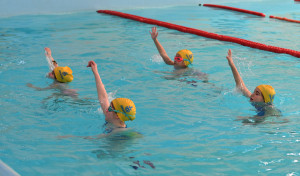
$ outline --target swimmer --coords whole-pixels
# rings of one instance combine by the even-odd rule
[[[110,128],[109,131],[108,133],[117,128],[125,128],[127,127],[125,123],[125,121],[131,121],[135,119],[136,109],[134,102],[127,98],[117,98],[109,102],[107,93],[103,83],[98,72],[97,65],[94,61],[89,61],[87,67],[91,67],[91,69],[94,75],[95,79],[98,96],[98,99],[102,109],[105,116],[106,126]]]
[[[175,79],[179,77],[177,76],[191,76],[201,80],[206,83],[208,82],[208,75],[205,73],[198,71],[199,70],[188,69],[188,66],[193,63],[193,54],[190,50],[184,49],[181,50],[177,52],[174,58],[174,61],[168,56],[165,50],[158,40],[157,38],[158,36],[157,28],[153,26],[152,31],[153,32],[149,31],[150,35],[151,33],[151,38],[152,38],[160,55],[163,59],[166,64],[169,65],[173,65],[175,69],[174,73],[172,73],[172,75],[167,77],[166,79]],[[195,82],[197,81],[193,81],[191,82]],[[189,83],[189,81],[186,82]]]
[[[76,89],[68,89],[67,85],[61,83],[71,82],[73,79],[72,70],[68,67],[59,67],[56,61],[52,57],[50,48],[45,47],[45,54],[48,60],[48,62],[51,61],[49,64],[50,69],[53,69],[53,71],[48,73],[47,76],[55,80],[50,86],[43,88],[37,87],[30,83],[25,84],[29,87],[39,91],[47,90],[52,89],[56,89],[60,91],[59,95],[64,95],[69,96],[73,98],[77,98],[78,94]]]
[[[192,64],[193,60],[193,54],[190,50],[184,49],[177,52],[174,58],[174,61],[171,60],[167,54],[165,50],[158,40],[157,38],[158,36],[157,28],[153,26],[152,31],[153,32],[149,31],[150,35],[151,33],[151,38],[152,38],[160,55],[163,59],[166,64],[169,65],[173,65],[175,69],[186,68],[188,67],[188,65]]]
[[[125,138],[126,139],[130,139],[139,138],[143,136],[139,133],[127,128],[125,121],[131,121],[135,119],[136,110],[135,106],[131,99],[125,98],[117,98],[109,102],[107,93],[103,83],[98,72],[97,64],[93,61],[89,61],[87,67],[91,67],[91,69],[94,75],[95,79],[98,97],[99,102],[105,116],[105,123],[104,125],[105,129],[103,134],[92,136],[78,136],[70,135],[58,136],[59,139],[70,138],[77,137],[75,138],[92,139],[98,139],[110,137],[114,139],[122,139],[123,142]]]
[[[270,116],[280,116],[281,114],[280,110],[276,109],[273,104],[273,103],[275,96],[275,91],[273,87],[269,85],[260,85],[256,87],[253,93],[251,93],[245,85],[233,61],[232,57],[232,53],[230,49],[228,50],[228,54],[226,57],[228,61],[228,63],[232,71],[236,84],[236,88],[240,91],[241,91],[244,96],[248,97],[251,103],[256,109],[258,113],[257,116],[258,118],[255,120],[262,121],[262,115],[263,117]]]
[[[50,67],[53,68],[53,71],[48,73],[48,77],[53,79],[57,81],[62,83],[71,82],[73,79],[72,71],[68,66],[62,67],[58,66],[57,62],[53,59],[51,52],[51,49],[46,47],[45,49],[45,53],[46,57],[50,59],[52,63],[51,63]]]

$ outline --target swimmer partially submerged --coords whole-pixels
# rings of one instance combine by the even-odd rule
[[[155,27],[153,27],[152,29],[152,33],[150,30],[151,37],[153,40],[160,55],[163,59],[165,63],[169,65],[173,65],[175,69],[186,68],[191,64],[193,63],[193,54],[190,50],[184,49],[177,52],[174,58],[174,60],[170,59],[165,50],[158,40],[157,38],[158,36],[157,28]]]
[[[53,59],[51,52],[51,49],[46,47],[45,49],[45,53],[49,66],[49,67],[52,71],[47,74],[48,77],[55,80],[50,86],[43,88],[37,87],[30,83],[27,83],[27,86],[39,91],[45,90],[54,89],[60,90],[60,94],[63,95],[69,96],[73,98],[77,98],[78,95],[77,90],[73,89],[68,89],[67,85],[65,84],[61,84],[64,83],[71,82],[73,79],[72,70],[68,67],[62,67],[58,66],[57,62]]]
[[[260,85],[256,87],[253,93],[251,93],[245,85],[233,61],[232,57],[232,53],[230,49],[228,50],[228,54],[226,57],[228,61],[228,63],[232,71],[236,84],[236,88],[243,93],[244,96],[248,97],[250,102],[256,109],[258,113],[257,115],[260,116],[280,116],[281,114],[279,110],[274,107],[273,103],[275,96],[275,91],[273,87],[269,85]]]
[[[182,76],[187,76],[196,78],[199,80],[201,80],[206,83],[208,82],[208,76],[207,74],[194,69],[195,70],[190,70],[192,69],[188,67],[193,63],[194,57],[193,53],[189,50],[187,49],[183,49],[177,52],[173,60],[168,56],[165,50],[158,40],[157,38],[158,36],[157,28],[153,26],[152,31],[149,31],[156,47],[158,51],[164,62],[168,65],[173,65],[175,69],[174,72],[164,78],[169,79],[177,79],[181,77]],[[180,79],[181,82],[185,82],[189,84],[196,85],[197,81],[191,80],[193,81],[185,81],[185,79]]]
[[[57,62],[53,59],[51,51],[51,49],[46,47],[45,49],[45,53],[46,57],[50,59],[51,61],[50,65],[48,66],[52,69],[53,69],[52,71],[48,73],[48,77],[53,79],[57,81],[62,83],[71,82],[73,79],[72,71],[68,66],[62,67],[58,66]]]
[[[131,100],[127,98],[117,98],[110,102],[109,102],[107,93],[103,83],[98,72],[97,65],[94,61],[89,61],[87,67],[91,67],[93,73],[95,78],[97,91],[98,95],[98,99],[100,103],[102,109],[105,116],[105,121],[110,125],[111,125],[116,128],[125,128],[127,127],[125,123],[125,121],[131,121],[135,119],[136,109],[135,105],[132,100]]]
[[[89,61],[87,67],[91,67],[91,69],[94,75],[95,79],[98,97],[99,102],[102,110],[105,116],[106,123],[104,124],[105,128],[104,134],[102,134],[95,136],[72,136],[74,135],[59,136],[58,138],[62,139],[63,138],[78,137],[86,139],[98,139],[110,136],[114,137],[119,136],[122,138],[132,138],[141,137],[142,135],[138,133],[129,130],[126,125],[124,121],[131,121],[135,119],[136,109],[135,105],[131,99],[125,98],[117,98],[109,102],[107,93],[98,71],[97,64],[93,61]]]

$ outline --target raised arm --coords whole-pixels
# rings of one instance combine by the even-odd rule
[[[152,29],[152,33],[150,30],[149,33],[151,34],[151,38],[152,38],[156,46],[157,50],[158,50],[160,55],[163,59],[166,64],[170,65],[174,65],[174,62],[170,59],[165,50],[159,42],[157,38],[158,34],[157,29],[158,28],[154,27]]]
[[[51,59],[53,61],[55,60],[52,58],[51,49],[47,47],[45,49],[45,55]]]
[[[108,97],[103,83],[98,72],[97,65],[94,61],[89,61],[87,67],[91,67],[93,73],[95,78],[96,86],[98,95],[98,99],[104,114],[107,116],[107,112],[106,111],[108,108],[110,104],[109,103]]]
[[[230,48],[228,51],[228,55],[226,57],[228,61],[228,63],[232,71],[236,84],[236,88],[238,88],[246,97],[250,97],[251,95],[251,93],[247,88],[244,83],[244,82],[241,77],[234,63],[232,57],[232,53]]]
[[[46,57],[50,59],[51,61],[51,63],[48,63],[53,65],[53,69],[57,67],[58,67],[58,66],[57,62],[53,59],[51,51],[51,49],[47,47],[45,49],[45,53]]]

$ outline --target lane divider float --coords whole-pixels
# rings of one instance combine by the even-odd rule
[[[266,15],[263,13],[252,11],[238,8],[221,5],[211,4],[203,4],[203,6],[218,8],[226,9],[229,10],[236,11],[244,13],[246,13],[259,16],[265,17]]]
[[[289,19],[284,17],[281,17],[273,16],[272,15],[268,17],[281,20],[297,23],[300,23],[300,21],[298,20]],[[300,1],[300,0],[299,0],[299,1]]]
[[[144,23],[160,26],[180,31],[186,33],[188,33],[208,38],[235,43],[245,46],[258,49],[272,52],[277,53],[281,53],[288,54],[292,56],[300,58],[300,51],[297,51],[289,49],[268,45],[239,38],[223,35],[221,35],[193,28],[183,26],[170,23],[152,19],[139,16],[120,12],[116,11],[106,10],[98,10],[97,12],[116,16],[137,21]]]

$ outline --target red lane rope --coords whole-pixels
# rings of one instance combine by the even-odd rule
[[[100,10],[96,11],[99,13],[103,13],[129,19],[149,24],[151,24],[164,27],[171,29],[177,30],[182,32],[189,33],[208,38],[224,41],[236,43],[241,45],[259,49],[276,53],[283,53],[287,54],[300,58],[300,51],[297,51],[289,49],[268,45],[247,40],[233,37],[229,36],[221,35],[204,31],[196,29],[170,23],[156,20],[139,16],[124,13],[115,11],[107,10]]]
[[[203,4],[203,6],[205,6],[219,8],[230,10],[235,11],[246,13],[259,16],[265,17],[266,15],[262,13],[248,10],[238,8],[226,6],[221,5],[209,4]]]
[[[298,20],[289,19],[284,17],[281,17],[273,16],[272,15],[268,17],[281,20],[297,23],[300,23],[300,21]],[[300,0],[299,0],[299,1],[300,1]]]

